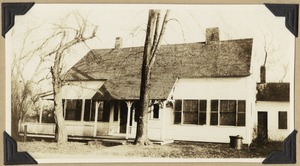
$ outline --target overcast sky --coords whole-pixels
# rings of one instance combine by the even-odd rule
[[[63,19],[70,12],[77,11],[87,18],[89,22],[99,27],[97,37],[87,42],[87,46],[83,44],[77,45],[70,53],[72,58],[67,58],[67,68],[69,68],[86,54],[91,49],[106,48],[110,48],[114,47],[116,37],[123,37],[123,47],[140,46],[144,45],[145,31],[149,8],[153,8],[170,9],[170,13],[169,18],[174,20],[169,22],[162,44],[201,42],[205,41],[205,29],[212,27],[219,27],[220,31],[220,40],[225,40],[249,38],[253,38],[252,67],[253,76],[259,81],[258,76],[259,66],[262,65],[264,57],[264,44],[270,52],[267,67],[267,82],[278,82],[284,74],[284,66],[289,66],[290,71],[293,71],[294,44],[295,38],[285,27],[284,17],[276,17],[263,5],[99,5],[95,4],[89,5],[65,5],[35,4],[25,16],[17,16],[15,25],[12,30],[12,49],[16,54],[21,49],[23,38],[23,33],[29,29],[35,28],[34,34],[25,43],[33,43],[36,41],[41,41],[50,35],[53,24],[59,24],[63,22],[71,26],[76,25],[76,21]],[[29,77],[30,73],[34,65],[34,60],[27,68],[24,74]],[[284,82],[293,81],[292,74],[294,73],[291,72],[285,77]]]

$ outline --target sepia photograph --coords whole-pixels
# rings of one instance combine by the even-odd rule
[[[132,162],[138,161],[159,162],[191,162],[261,162],[274,151],[282,151],[284,140],[295,130],[294,111],[295,36],[286,26],[285,17],[275,16],[265,4],[248,5],[232,5],[203,4],[199,5],[117,4],[34,4],[26,14],[15,16],[15,24],[5,35],[6,79],[6,121],[5,130],[17,143],[18,151],[26,151],[39,163],[75,163]]]

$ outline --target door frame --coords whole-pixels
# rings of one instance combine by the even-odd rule
[[[266,111],[258,111],[257,114],[257,137],[261,139],[266,140],[268,139],[268,112]]]

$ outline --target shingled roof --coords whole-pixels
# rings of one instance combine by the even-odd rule
[[[156,60],[151,75],[151,87],[150,98],[155,99],[166,99],[172,88],[177,78],[192,78],[215,77],[245,77],[250,75],[250,69],[252,46],[253,39],[242,39],[238,40],[216,41],[207,43],[202,42],[182,44],[162,45],[157,54]],[[106,81],[100,89],[104,94],[116,99],[139,99],[140,75],[144,47],[128,47],[130,48],[106,49],[96,49],[92,50],[68,71],[63,78],[66,80],[101,80],[106,79]]]
[[[290,99],[290,84],[288,83],[258,83],[257,86],[257,93],[256,98],[257,96],[257,101],[289,101]]]

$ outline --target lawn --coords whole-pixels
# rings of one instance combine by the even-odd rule
[[[53,142],[37,141],[33,141],[29,142],[18,142],[18,151],[27,151],[31,153],[36,153],[41,154],[45,153],[50,154],[83,155],[92,155],[102,157],[108,156],[123,157],[134,157],[169,158],[264,158],[268,155],[273,151],[278,150],[282,150],[282,142],[269,142],[262,145],[249,146],[243,146],[242,150],[237,150],[229,148],[229,144],[207,143],[198,142],[176,141],[173,143],[165,145],[136,146],[130,143],[123,145],[117,145],[98,142],[70,142],[63,145],[59,145]]]

